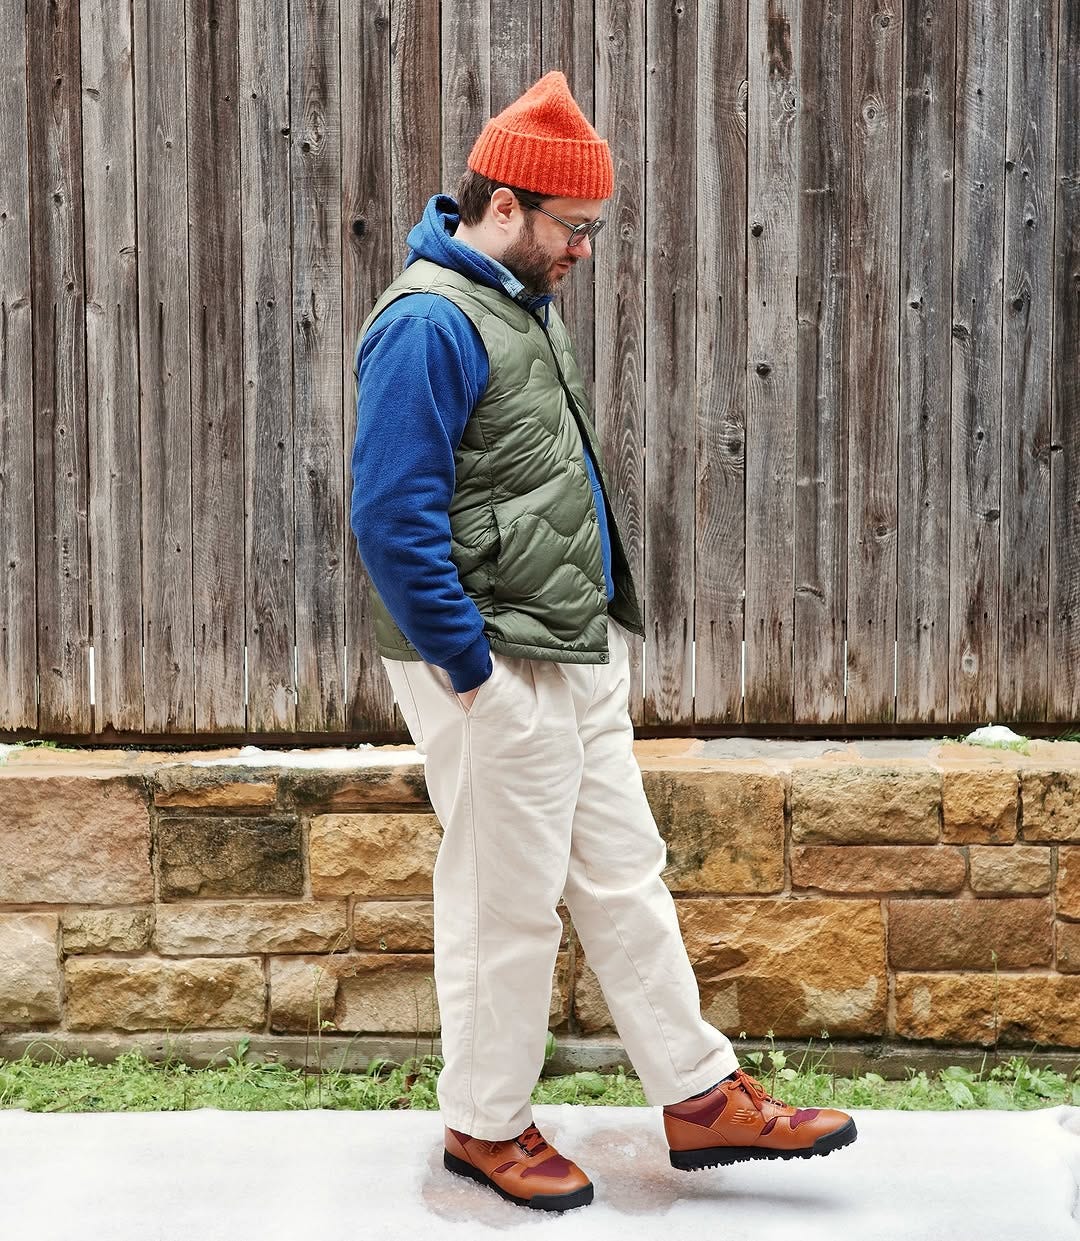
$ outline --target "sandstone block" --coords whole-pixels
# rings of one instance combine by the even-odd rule
[[[1057,850],[1058,862],[1055,890],[1057,915],[1066,917],[1080,919],[1080,846],[1062,846]]]
[[[1039,847],[1018,845],[1002,846],[973,846],[969,850],[971,885],[976,892],[998,894],[1043,894],[1049,892],[1051,869],[1050,851]]]
[[[167,956],[235,956],[252,953],[332,952],[348,947],[347,912],[345,902],[252,902],[248,901],[158,905],[152,942],[156,951]]]
[[[791,789],[792,840],[801,843],[858,843],[902,844],[937,843],[940,832],[940,777],[936,771],[911,768],[847,764],[836,764],[793,769]]]
[[[125,952],[143,951],[149,944],[151,913],[149,906],[135,909],[93,909],[64,911],[62,922],[63,949],[66,954],[114,951]]]
[[[158,830],[160,891],[163,901],[189,897],[272,896],[302,896],[303,876],[300,822],[293,816],[219,817],[174,816],[160,819]]]
[[[0,768],[0,904],[51,903],[113,904],[146,901],[153,899],[149,811],[141,779],[133,776],[53,775],[43,772],[30,777],[4,773]]]
[[[1051,908],[1049,900],[1027,899],[890,900],[889,905],[889,961],[894,968],[907,970],[990,969],[996,968],[1006,970],[1050,964],[1052,951]]]
[[[879,902],[848,899],[729,900],[689,899],[676,902],[684,939],[698,979],[706,1018],[725,1031],[763,1036],[771,1029],[777,1037],[817,1035],[825,1028],[832,1035],[874,1035],[884,1030],[887,995],[884,930]]]
[[[577,959],[572,1001],[573,1012],[577,1023],[583,1034],[591,1034],[601,1030],[614,1030],[615,1026],[602,991],[599,981],[583,955],[579,951]]]
[[[1055,926],[1056,938],[1056,969],[1062,973],[1080,973],[1080,923],[1066,922],[1057,922]]]
[[[277,775],[264,769],[227,767],[197,767],[184,764],[177,764],[159,768],[155,775],[154,801],[157,806],[166,807],[229,809],[265,809],[274,805],[277,795]]]
[[[58,1022],[60,1018],[60,968],[57,949],[58,915],[51,913],[0,913],[0,1029]]]
[[[263,1026],[266,1009],[265,985],[262,964],[258,959],[193,958],[180,961],[153,959],[113,959],[72,956],[65,964],[67,1026],[74,1030],[110,1029],[133,1030],[224,1029],[250,1029]]]
[[[390,811],[396,809],[421,812],[430,808],[422,760],[414,763],[340,769],[284,768],[279,778],[281,795],[302,809]]]
[[[792,887],[844,893],[905,892],[953,892],[963,887],[966,875],[965,860],[961,849],[944,846],[796,845],[791,850]]]
[[[271,958],[271,1029],[279,1032],[317,1030],[321,1021],[330,1021],[338,1032],[429,1034],[439,1032],[439,1014],[434,982],[434,959],[428,954],[365,954]],[[557,1026],[566,1020],[569,1008],[569,954],[560,952],[557,960],[549,1009],[549,1025]]]
[[[1080,770],[1070,769],[1039,770],[1025,768],[1021,773],[1022,835],[1027,841],[1080,841]]]
[[[672,890],[682,892],[766,893],[780,891],[784,885],[784,786],[780,777],[766,771],[698,770],[671,771],[657,769],[642,772],[644,788],[667,847],[668,864],[663,877]]]
[[[321,898],[354,895],[371,897],[400,896],[431,896],[433,867],[441,838],[441,828],[435,814],[339,814],[314,816],[310,824],[309,856],[313,897]]]
[[[1007,844],[1016,839],[1017,830],[1018,784],[1016,772],[1007,768],[993,767],[958,769],[947,767],[942,772],[943,839],[951,843]]]
[[[433,916],[433,901],[359,901],[355,903],[353,913],[353,939],[356,949],[367,952],[432,952],[434,945]]]
[[[1040,1050],[1048,1046],[1080,1047],[1080,976],[1048,974],[998,975],[984,973],[919,974],[897,974],[895,984],[897,1036],[957,1043],[1020,1045],[1040,1044]]]

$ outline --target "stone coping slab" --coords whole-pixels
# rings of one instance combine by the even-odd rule
[[[737,737],[719,739],[669,738],[637,740],[634,753],[642,769],[758,769],[783,774],[804,766],[859,765],[933,768],[1080,769],[1080,742],[1030,739],[1024,752],[950,740],[903,739],[823,740],[760,739]],[[207,777],[226,768],[231,779],[265,780],[270,772],[297,768],[346,772],[370,767],[422,765],[421,758],[413,745],[358,745],[354,747],[261,748],[252,746],[168,751],[100,747],[63,749],[46,746],[0,746],[0,776],[72,773],[108,776],[157,774],[181,766],[193,773],[204,769]]]

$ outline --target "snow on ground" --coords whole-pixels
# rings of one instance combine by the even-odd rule
[[[196,766],[283,766],[307,768],[352,768],[369,766],[412,765],[423,762],[416,749],[384,750],[366,743],[356,747],[332,748],[311,750],[295,749],[287,751],[267,750],[251,745],[242,747],[236,755],[209,759],[193,759],[181,760],[185,765]]]
[[[547,1241],[943,1241],[1077,1241],[1077,1175],[1080,1171],[1080,1108],[1062,1107],[1026,1113],[972,1111],[959,1113],[854,1111],[860,1134],[854,1145],[819,1159],[751,1163],[693,1173],[679,1173],[669,1166],[657,1109],[547,1106],[534,1109],[541,1131],[589,1172],[597,1191],[593,1205],[557,1216],[524,1209],[442,1169],[442,1125],[436,1113],[333,1111],[50,1114],[0,1110],[0,1175],[6,1235],[40,1241],[341,1241],[433,1241],[508,1236]]]

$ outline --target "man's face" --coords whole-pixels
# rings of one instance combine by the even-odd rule
[[[562,280],[576,263],[591,256],[591,241],[587,238],[573,248],[568,245],[569,231],[564,225],[539,211],[518,205],[522,219],[518,233],[499,259],[522,283],[533,296],[553,294]],[[586,223],[600,217],[605,200],[590,200],[571,198],[553,198],[542,201],[543,208],[572,224]]]

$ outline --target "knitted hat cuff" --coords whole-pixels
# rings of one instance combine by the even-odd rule
[[[468,159],[468,167],[482,175],[505,184],[542,195],[598,200],[610,198],[613,191],[613,165],[608,143],[602,139],[572,139],[530,135],[505,129],[490,121],[476,141]]]

